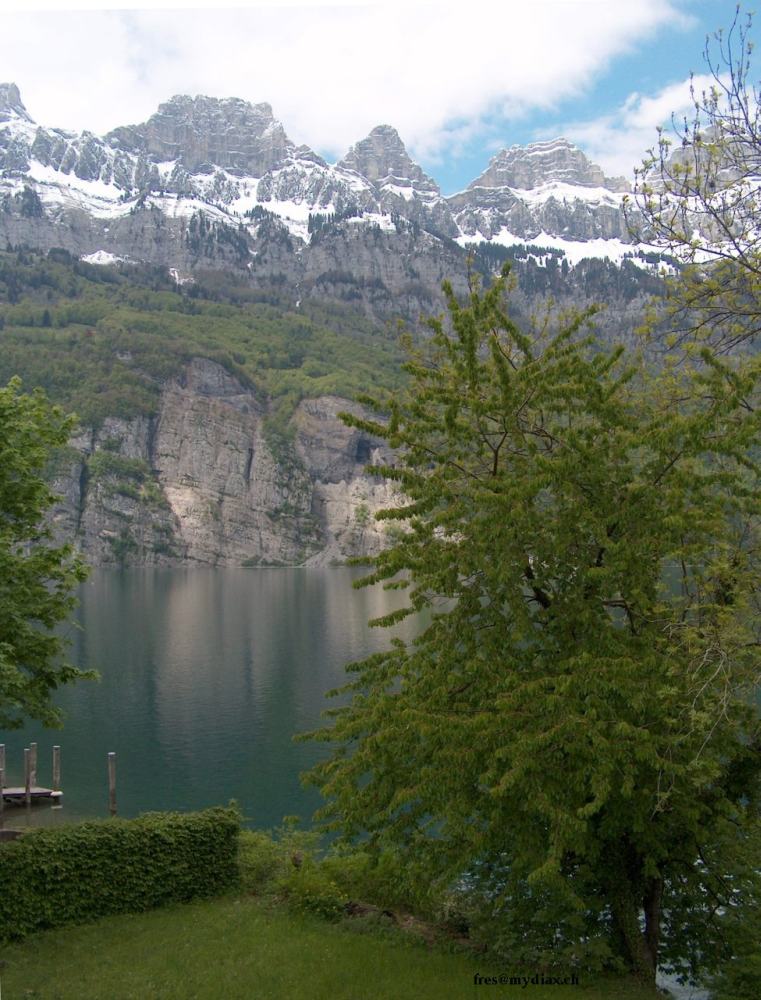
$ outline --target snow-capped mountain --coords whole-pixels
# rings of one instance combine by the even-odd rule
[[[463,191],[447,199],[460,230],[460,242],[482,239],[510,245],[523,240],[567,250],[571,263],[583,256],[606,256],[617,258],[631,250],[631,240],[622,210],[623,196],[632,189],[626,178],[606,178],[601,168],[587,159],[583,152],[563,138],[505,149],[494,156],[486,170]]]
[[[38,125],[12,83],[0,86],[0,247],[12,247],[25,268],[25,247],[49,252],[55,267],[40,268],[35,300],[41,305],[67,292],[42,280],[73,273],[110,281],[118,276],[86,265],[126,261],[160,265],[171,273],[124,267],[116,283],[130,289],[196,282],[169,299],[192,308],[192,297],[268,302],[286,330],[309,333],[296,310],[343,333],[360,332],[351,352],[399,316],[413,328],[422,315],[443,313],[442,280],[448,278],[456,294],[466,293],[473,268],[488,277],[509,256],[516,261],[509,308],[516,314],[535,315],[545,296],[580,308],[603,299],[611,308],[595,316],[601,335],[614,334],[617,342],[636,329],[659,278],[643,266],[605,264],[636,253],[621,214],[626,182],[608,177],[565,139],[502,150],[468,189],[450,197],[412,160],[394,127],[379,124],[334,164],[290,140],[269,104],[201,97],[174,96],[144,123],[120,127],[103,136]],[[367,440],[339,422],[337,413],[354,405],[330,395],[300,401],[291,422],[295,452],[271,448],[263,420],[270,402],[215,359],[194,357],[180,378],[164,381],[154,413],[130,415],[117,411],[73,440],[55,487],[62,497],[56,523],[95,563],[126,559],[151,564],[174,560],[226,564],[293,564],[309,557],[319,562],[375,551],[385,542],[365,524],[368,513],[390,502],[384,486],[364,472]],[[163,500],[135,498],[135,484],[110,475],[95,479],[91,460],[116,444],[122,458],[142,463]],[[155,375],[142,370],[106,318],[95,323],[97,350],[114,348],[113,369],[157,385]],[[41,334],[51,344],[63,333],[77,358],[95,331],[72,335],[56,329]],[[0,309],[2,327],[14,289],[7,280]],[[306,368],[293,384],[303,388],[311,382]]]
[[[131,258],[173,267],[179,279],[190,277],[196,267],[232,266],[247,270],[253,284],[279,283],[309,295],[318,287],[328,295],[342,297],[339,285],[364,299],[390,293],[414,310],[430,306],[428,290],[437,289],[443,277],[463,271],[463,247],[487,241],[497,245],[529,244],[555,250],[572,264],[585,257],[607,257],[617,262],[635,252],[621,209],[627,181],[608,178],[565,138],[502,150],[465,190],[448,198],[411,158],[395,128],[380,124],[334,164],[290,140],[269,104],[205,97],[174,96],[143,124],[118,127],[103,137],[37,125],[24,105],[16,85],[0,84],[0,238],[14,246],[59,247],[98,263]]]
[[[578,240],[621,238],[626,233],[615,220],[628,184],[623,178],[610,179],[579,150],[563,139],[504,150],[495,156],[486,171],[462,193],[444,199],[437,184],[409,156],[395,128],[382,124],[353,146],[337,164],[331,166],[306,146],[295,146],[267,103],[253,105],[240,99],[177,96],[162,105],[145,123],[117,128],[103,137],[38,126],[27,111],[15,84],[0,84],[0,183],[5,194],[15,194],[26,184],[32,186],[45,206],[75,205],[96,214],[127,214],[139,198],[177,196],[211,203],[234,218],[260,205],[283,218],[294,236],[301,237],[309,212],[344,213],[351,207],[365,213],[412,218],[446,236],[490,240],[507,227],[518,239],[534,239],[542,229],[533,224],[540,221],[548,234]]]
[[[379,125],[365,139],[355,144],[337,164],[337,168],[351,170],[371,184],[378,201],[378,210],[383,214],[400,216],[414,221],[436,233],[454,238],[460,234],[446,200],[442,196],[439,186],[410,157],[397,131],[389,125]]]

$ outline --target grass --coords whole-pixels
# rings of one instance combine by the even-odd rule
[[[226,897],[139,914],[104,919],[96,923],[46,932],[3,948],[2,1000],[220,1000],[453,1000],[487,996],[522,996],[537,1000],[555,1000],[567,994],[589,1000],[651,1000],[658,995],[629,981],[611,980],[584,983],[577,987],[505,986],[492,988],[474,985],[473,974],[492,975],[518,971],[496,967],[492,961],[467,954],[432,951],[415,942],[389,938],[268,907],[250,895]]]

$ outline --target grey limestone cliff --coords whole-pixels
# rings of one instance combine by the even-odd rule
[[[353,145],[337,166],[355,171],[379,188],[387,184],[393,184],[422,193],[439,195],[439,189],[435,182],[411,159],[396,129],[389,125],[379,125],[372,130],[367,137]]]
[[[211,172],[216,167],[257,178],[274,167],[282,165],[295,151],[294,144],[289,140],[281,123],[274,118],[271,106],[267,103],[253,104],[236,98],[220,99],[198,95],[194,98],[179,95],[160,105],[158,111],[143,124],[117,128],[104,137],[108,145],[138,156],[146,156],[157,162],[175,161],[190,172]]]
[[[383,443],[354,428],[348,427],[338,418],[341,411],[362,414],[359,406],[336,396],[301,401],[294,419],[296,451],[313,485],[312,510],[324,530],[324,548],[310,559],[311,564],[343,560],[352,555],[378,553],[388,542],[387,522],[377,522],[373,516],[377,510],[392,506],[398,501],[398,493],[388,481],[366,474],[365,467],[393,462],[393,456]]]
[[[493,157],[487,169],[463,191],[446,199],[462,233],[489,240],[505,229],[517,239],[534,240],[542,233],[576,241],[607,239],[631,240],[622,208],[621,195],[630,189],[625,178],[607,178],[599,166],[590,162],[581,150],[562,137],[555,140],[505,148]]]
[[[436,182],[431,178],[411,159],[396,129],[389,125],[380,125],[373,129],[366,138],[355,144],[337,164],[338,169],[353,171],[369,182],[376,193],[380,211],[398,215],[440,234],[450,237],[458,236],[458,228]]]
[[[267,404],[215,362],[196,357],[182,376],[164,385],[157,414],[129,419],[109,418],[96,430],[83,429],[59,456],[51,481],[60,498],[52,514],[58,537],[73,539],[91,563],[184,563],[234,565],[294,565],[327,562],[378,551],[385,541],[385,533],[372,517],[376,510],[394,500],[389,485],[366,474],[365,465],[386,455],[379,442],[344,426],[336,414],[353,405],[331,396],[302,402],[293,418],[294,442],[279,441],[266,433]]]
[[[587,187],[601,187],[620,193],[631,190],[629,184],[623,177],[607,178],[599,166],[590,162],[583,152],[562,136],[553,140],[533,143],[526,146],[513,146],[502,150],[492,158],[487,168],[469,187],[487,187],[491,188],[506,187],[528,190],[553,181]]]
[[[8,83],[0,83],[0,121],[8,121],[14,116],[31,123],[32,119],[24,105],[18,88],[15,83],[10,82]]]

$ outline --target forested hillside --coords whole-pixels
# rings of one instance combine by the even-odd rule
[[[46,255],[26,250],[0,253],[0,383],[18,373],[28,388],[39,386],[66,409],[75,411],[86,425],[98,426],[106,416],[127,417],[155,413],[161,384],[180,373],[194,355],[217,361],[247,386],[275,402],[275,413],[286,421],[301,398],[334,395],[350,397],[380,385],[392,388],[400,382],[400,355],[394,328],[380,326],[337,306],[328,312],[317,304],[296,312],[279,306],[275,294],[268,297],[245,285],[240,277],[224,271],[200,272],[194,282],[179,286],[165,268],[148,265],[99,266],[74,259],[64,250],[52,250]]]

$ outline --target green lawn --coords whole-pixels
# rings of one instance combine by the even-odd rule
[[[530,987],[473,985],[474,974],[491,975],[513,971],[469,955],[440,953],[413,942],[398,941],[263,907],[257,900],[246,897],[225,897],[136,915],[108,918],[93,924],[46,932],[2,949],[2,1000],[41,998],[48,1000],[269,1000],[442,1000],[477,997],[529,997],[533,1000],[559,1000],[564,996],[579,996],[589,1000],[649,1000],[658,995],[627,982],[583,983],[578,987]]]

